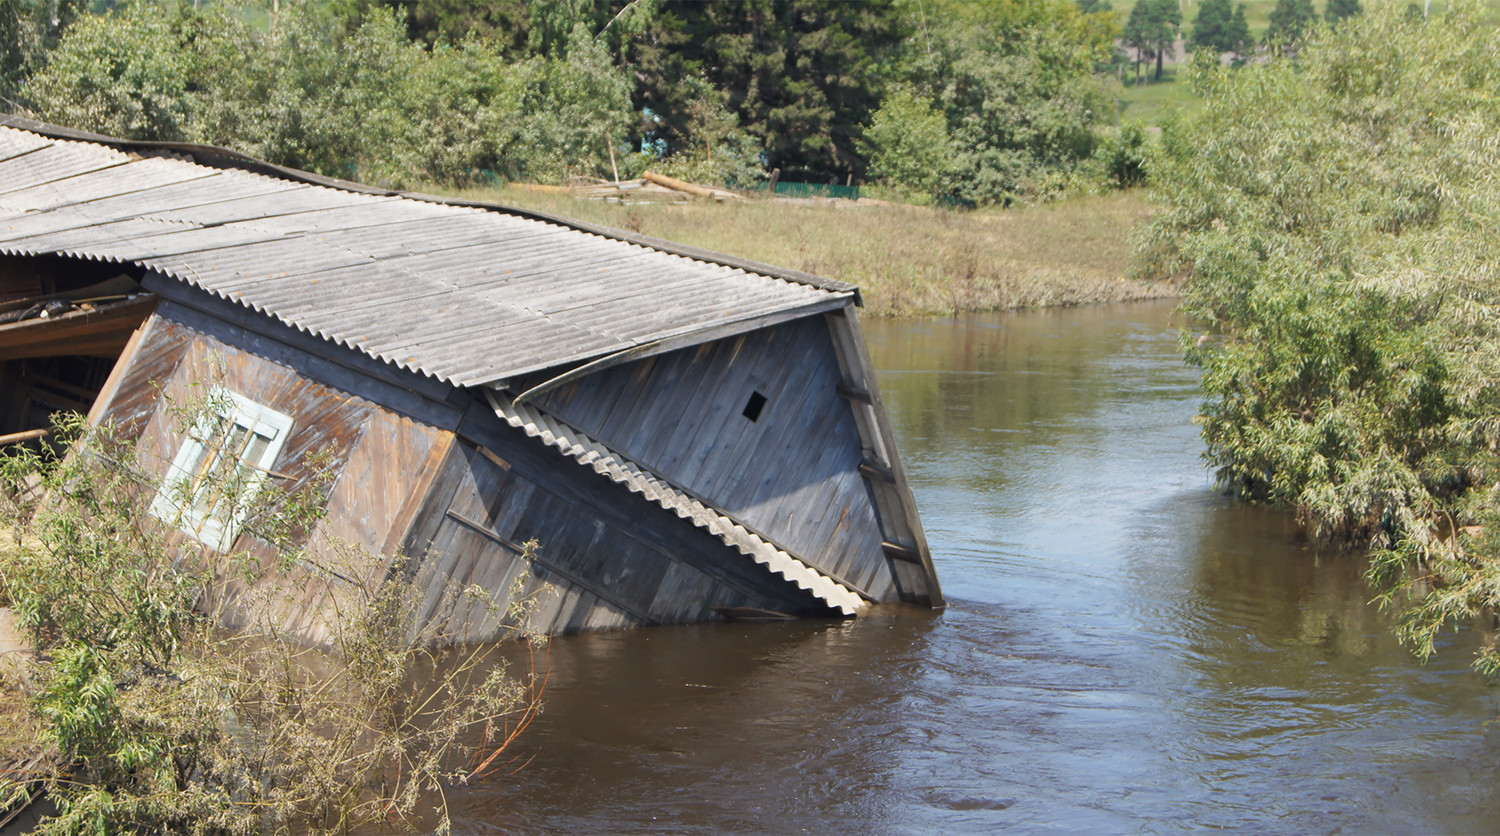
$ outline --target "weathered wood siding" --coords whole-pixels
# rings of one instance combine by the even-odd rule
[[[920,521],[910,483],[903,466],[861,331],[856,306],[850,305],[825,316],[843,377],[845,389],[860,437],[864,462],[861,469],[866,476],[881,523],[883,547],[890,561],[898,594],[901,600],[933,607],[946,606],[942,591]]]
[[[566,633],[641,625],[698,621],[714,618],[713,607],[757,607],[792,613],[823,614],[827,609],[814,597],[759,567],[715,538],[637,495],[622,489],[476,408],[467,415],[458,435],[464,439],[453,447],[405,544],[405,552],[418,558],[417,570],[447,583],[431,585],[423,618],[450,641],[481,641],[493,638],[502,626],[499,617],[515,592],[528,603],[521,626],[545,633]],[[472,583],[488,591],[497,610],[487,610],[482,601],[453,594]],[[538,542],[530,561],[522,558],[526,542]]]
[[[541,395],[537,405],[715,506],[801,559],[877,599],[889,599],[894,589],[875,508],[859,468],[862,460],[860,435],[849,405],[838,391],[843,378],[825,319],[815,316],[610,368]],[[755,421],[744,415],[752,397],[764,398]]]
[[[164,473],[183,440],[165,404],[190,401],[204,384],[215,383],[293,418],[294,426],[273,469],[294,484],[311,478],[316,454],[337,475],[328,493],[327,516],[308,535],[310,561],[296,573],[232,593],[278,597],[277,617],[309,642],[327,639],[326,612],[378,585],[396,555],[428,582],[423,623],[450,641],[481,641],[497,637],[514,594],[525,602],[520,625],[539,632],[562,633],[711,619],[716,607],[752,607],[802,614],[826,614],[827,605],[698,528],[507,425],[486,406],[452,390],[442,399],[416,385],[406,388],[311,353],[293,333],[278,339],[167,300],[132,343],[95,413],[135,439],[154,472]],[[799,553],[823,557],[820,567],[882,597],[890,591],[889,573],[881,574],[879,530],[861,477],[857,429],[837,389],[840,374],[820,317],[656,358],[582,381],[605,408],[598,426],[634,440],[620,447]],[[271,547],[244,533],[235,545],[270,565]],[[741,414],[752,390],[767,399],[756,422]],[[339,556],[346,550],[383,560],[348,563]],[[477,585],[489,600],[461,593]]]
[[[310,642],[327,638],[325,618],[332,596],[359,597],[384,579],[392,542],[402,539],[411,516],[402,517],[429,453],[444,431],[389,410],[374,401],[318,381],[308,373],[308,358],[297,349],[239,330],[191,310],[166,303],[145,328],[96,412],[99,420],[113,423],[124,438],[137,439],[137,448],[148,471],[162,477],[183,442],[183,432],[168,405],[189,403],[215,384],[290,416],[294,424],[273,467],[287,487],[305,484],[324,466],[334,475],[328,494],[327,515],[307,534],[309,560],[290,578],[275,578],[282,599],[276,606],[283,624]],[[234,545],[270,567],[279,557],[269,545],[243,532]],[[232,596],[254,595],[254,590],[231,584]]]

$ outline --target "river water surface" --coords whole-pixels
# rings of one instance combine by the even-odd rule
[[[455,832],[678,833],[1164,832],[1217,828],[1243,832],[1476,833],[1500,829],[1500,732],[1484,725],[1500,712],[1500,696],[1467,670],[1475,638],[1460,633],[1425,667],[1396,646],[1353,557],[1313,551],[1283,514],[1238,505],[1214,491],[1194,425],[1196,373],[1181,362],[1170,303],[1145,303],[943,320],[866,323],[867,337],[950,607],[939,613],[892,607],[852,621],[671,627],[553,640],[546,711],[516,748],[525,767],[454,800]]]

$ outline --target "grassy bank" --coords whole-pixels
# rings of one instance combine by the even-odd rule
[[[1173,295],[1172,287],[1148,285],[1126,279],[1132,229],[1151,214],[1142,193],[1130,193],[1076,198],[1044,206],[990,211],[962,212],[893,205],[801,204],[756,200],[728,203],[622,205],[514,188],[467,191],[458,196],[536,209],[860,284],[868,312],[877,315],[920,315],[1129,300]]]
[[[1159,126],[1173,113],[1192,114],[1202,109],[1203,99],[1194,92],[1188,80],[1189,71],[1186,67],[1169,65],[1164,71],[1162,81],[1153,81],[1155,69],[1153,64],[1149,67],[1142,66],[1142,82],[1136,85],[1132,67],[1121,97],[1121,120],[1151,126]]]

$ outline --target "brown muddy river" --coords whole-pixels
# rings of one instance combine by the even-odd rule
[[[1236,505],[1213,489],[1193,424],[1196,373],[1181,362],[1170,303],[1149,303],[944,320],[867,323],[868,339],[950,605],[940,614],[894,607],[851,622],[676,627],[554,640],[546,711],[515,750],[526,766],[453,800],[457,833],[773,833],[1094,832],[1481,833],[1500,829],[1500,730],[1484,725],[1500,712],[1500,694],[1467,670],[1476,638],[1451,635],[1439,657],[1423,667],[1395,644],[1353,557],[1313,551],[1284,514]]]

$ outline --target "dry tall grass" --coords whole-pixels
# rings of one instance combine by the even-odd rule
[[[994,211],[963,212],[894,205],[749,200],[722,204],[706,203],[622,205],[512,187],[463,192],[462,197],[524,207],[623,229],[855,283],[863,289],[868,313],[879,315],[922,315],[1155,298],[1176,294],[1173,287],[1140,283],[1126,278],[1132,230],[1150,215],[1150,208],[1140,192],[1081,197],[1043,206]]]

